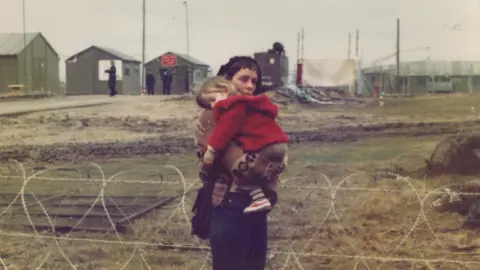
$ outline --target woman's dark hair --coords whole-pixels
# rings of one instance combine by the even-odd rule
[[[224,76],[228,79],[231,80],[236,73],[242,69],[250,69],[256,71],[257,75],[257,79],[256,86],[254,94],[257,95],[265,91],[261,91],[262,81],[262,76],[261,69],[258,63],[252,58],[248,56],[237,56],[230,58],[228,62],[220,67],[219,72],[218,70],[217,76]]]

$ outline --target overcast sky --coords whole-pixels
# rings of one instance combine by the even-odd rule
[[[419,60],[428,57],[440,60],[480,60],[480,0],[238,0],[188,0],[190,34],[190,52],[192,56],[210,64],[215,70],[232,55],[242,54],[247,55],[268,49],[274,41],[281,41],[285,46],[292,65],[296,61],[297,33],[305,28],[305,58],[347,58],[348,32],[352,32],[352,57],[355,53],[355,29],[360,29],[359,50],[365,64],[395,52],[396,18],[401,20],[401,43],[403,60]],[[142,0],[26,0],[26,31],[31,32],[41,31],[61,56],[61,78],[64,78],[64,62],[65,58],[91,45],[98,45],[115,48],[142,60]],[[186,52],[186,12],[182,0],[147,0],[147,34],[146,55],[147,61],[167,51]],[[22,32],[22,0],[0,0],[0,32]]]

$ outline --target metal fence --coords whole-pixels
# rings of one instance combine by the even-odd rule
[[[374,85],[378,86],[385,93],[421,94],[445,92],[452,93],[472,93],[480,90],[480,62],[466,61],[437,61],[429,60],[425,61],[400,63],[400,69],[398,75],[396,65],[388,65],[363,68],[363,73],[367,81]],[[397,75],[399,76],[397,82]]]

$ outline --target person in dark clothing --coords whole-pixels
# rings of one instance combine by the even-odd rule
[[[115,61],[111,61],[111,65],[110,69],[104,70],[106,71],[104,72],[109,74],[108,82],[108,86],[110,90],[110,96],[112,97],[116,95],[117,93],[115,87],[116,89],[116,68],[114,62]]]
[[[172,80],[173,82],[173,76],[171,71],[169,70],[165,70],[162,77],[163,83],[163,94],[166,95],[170,95]]]
[[[261,270],[265,269],[268,251],[268,233],[267,212],[259,212],[246,215],[242,212],[251,202],[250,195],[235,184],[234,177],[242,177],[242,181],[253,183],[259,180],[244,174],[245,170],[256,168],[260,171],[269,172],[273,170],[272,164],[259,166],[259,153],[245,153],[237,144],[232,143],[208,171],[201,169],[199,176],[203,184],[198,193],[193,208],[192,233],[202,239],[209,239],[213,270]],[[261,88],[262,82],[261,70],[257,62],[250,57],[242,56],[237,56],[232,58],[224,65],[220,69],[217,76],[222,76],[231,81],[239,91],[251,93],[256,96],[267,90]],[[198,147],[197,156],[202,159],[208,146],[208,140],[216,125],[214,114],[210,107],[197,98],[197,105],[205,109],[200,112],[195,127],[195,141]],[[264,181],[261,188],[273,207],[278,201],[277,189],[278,181]],[[234,174],[232,168],[239,172]]]
[[[155,93],[155,80],[154,76],[150,70],[148,70],[146,77],[146,83],[147,91],[147,95],[154,95]]]

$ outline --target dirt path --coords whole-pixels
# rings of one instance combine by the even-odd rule
[[[0,161],[4,162],[10,159],[14,159],[19,161],[32,160],[43,162],[76,162],[82,160],[90,160],[94,158],[124,157],[154,155],[163,155],[193,153],[194,149],[193,139],[189,136],[160,136],[152,138],[145,138],[131,141],[78,143],[39,145],[12,145],[0,146]],[[342,142],[385,137],[414,136],[426,136],[455,134],[462,130],[480,130],[480,120],[464,122],[450,122],[407,124],[403,123],[370,125],[362,127],[341,127],[329,128],[318,131],[309,130],[287,132],[292,143],[311,142]]]
[[[0,117],[4,117],[9,116],[9,117],[22,115],[35,112],[48,111],[66,109],[78,108],[103,105],[117,103],[131,102],[136,99],[145,99],[145,97],[119,96],[112,97],[104,96],[63,96],[63,97],[32,100],[12,101],[0,102]],[[174,98],[177,96],[169,96],[167,97],[161,96],[156,97],[157,100],[165,100]]]
[[[103,97],[99,97],[94,96],[90,97],[80,97],[76,98],[70,97],[55,98],[41,99],[37,100],[33,104],[31,100],[25,101],[20,101],[2,102],[0,105],[0,116],[17,116],[29,113],[35,112],[70,108],[74,108],[92,106],[110,104],[114,102],[118,102],[120,99],[114,99],[102,96]]]

